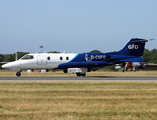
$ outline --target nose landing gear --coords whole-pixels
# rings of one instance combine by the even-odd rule
[[[20,77],[21,75],[21,71],[18,71],[16,74],[17,77]]]

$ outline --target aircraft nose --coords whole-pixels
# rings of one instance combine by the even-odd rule
[[[3,65],[2,64],[2,68],[10,68],[12,66],[8,63]]]
[[[5,64],[0,67],[5,68],[6,68],[6,64]]]
[[[10,69],[11,68],[19,68],[20,66],[19,62],[15,61],[16,62],[12,62],[2,65],[2,68]]]

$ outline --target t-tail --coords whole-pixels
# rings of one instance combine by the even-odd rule
[[[134,38],[130,40],[120,51],[116,52],[117,55],[122,55],[137,56],[138,57],[143,56],[144,49],[145,47],[145,43],[149,40],[144,39]]]

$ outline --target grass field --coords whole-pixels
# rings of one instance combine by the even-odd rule
[[[135,71],[137,72],[129,71],[125,72],[117,71],[118,72],[110,71],[98,71],[94,72],[87,72],[86,76],[157,76],[157,71]],[[27,73],[27,71],[22,71],[21,73],[22,75],[20,76],[76,76],[76,74],[68,73],[63,73],[62,71],[50,72],[52,71],[45,73]],[[17,76],[15,75],[17,71],[1,70],[0,71],[0,76]]]
[[[116,119],[123,120],[121,119],[134,120],[157,120],[157,82],[111,82],[93,81],[83,82],[75,81],[71,82],[65,81],[60,82],[54,81],[50,82],[46,81],[35,82],[11,81],[13,82],[5,81],[0,81],[0,120],[36,120],[34,119],[43,120],[92,120],[105,119],[109,120]],[[135,72],[129,71],[124,73],[120,72],[102,72],[93,72],[87,73],[87,76],[157,76],[157,71],[139,71]],[[26,71],[22,71],[22,76],[77,76],[74,74],[65,74],[61,71],[44,73],[27,73]],[[0,70],[0,76],[15,76],[16,71]]]
[[[33,82],[11,81],[13,82],[5,81],[0,81],[0,119],[3,120],[7,119],[8,120],[36,120],[34,119],[43,120],[89,120],[108,119],[106,120],[113,119],[117,119],[121,120],[125,119],[130,120],[157,120],[157,82],[100,82],[96,81],[90,82],[91,81],[85,82],[77,82],[79,81],[67,82],[64,81],[60,82],[54,82],[47,81]]]

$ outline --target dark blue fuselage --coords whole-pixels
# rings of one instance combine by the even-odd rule
[[[148,41],[144,39],[140,39],[134,38],[136,39],[131,39],[124,47],[124,48],[117,52],[103,53],[93,53],[95,52],[84,53],[78,54],[69,62],[61,64],[59,64],[58,68],[63,68],[61,69],[68,68],[82,67],[86,68],[97,67],[101,67],[110,65],[115,64],[126,62],[144,62],[144,60],[142,59],[145,43]]]

